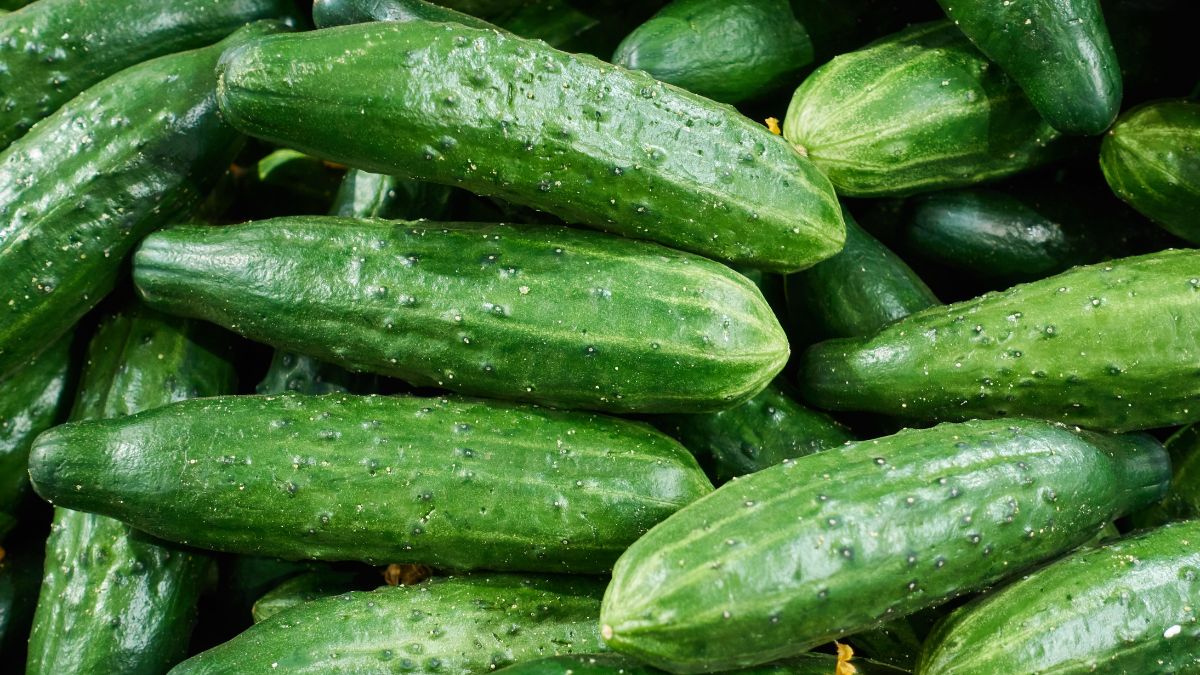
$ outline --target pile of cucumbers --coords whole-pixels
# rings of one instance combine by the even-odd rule
[[[393,673],[579,675],[733,672],[763,675],[1200,673],[1200,75],[1189,68],[1189,0],[313,0],[0,0],[0,671],[39,674]]]

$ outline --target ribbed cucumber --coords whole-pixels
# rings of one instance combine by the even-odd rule
[[[383,584],[381,575],[331,569],[304,573],[287,579],[258,599],[252,607],[253,622],[257,623],[284,611],[317,599],[341,594],[354,590],[370,590]]]
[[[565,219],[755,267],[785,271],[805,268],[839,251],[845,238],[840,210],[828,180],[783,140],[727,107],[585,55],[569,55],[539,42],[459,25],[416,22],[359,24],[289,36],[268,37],[229,51],[220,65],[218,96],[222,110],[233,124],[248,133],[365,170],[457,186],[546,211]]]
[[[853,52],[841,55],[814,71],[796,91],[789,105],[782,135],[826,173],[840,194],[867,197],[902,195],[973,184],[1026,170],[1058,155],[1057,131],[1044,122],[1014,81],[989,62],[951,22],[939,21],[914,26]]]
[[[178,227],[149,236],[135,255],[134,279],[148,303],[169,312],[209,320],[257,340],[344,366],[478,395],[534,401],[550,405],[615,411],[694,412],[727,408],[754,396],[781,370],[789,354],[785,334],[754,284],[718,263],[648,243],[566,228],[296,217],[225,227]]]
[[[712,671],[763,663],[796,654],[836,637],[857,632],[982,587],[1080,545],[1114,517],[1160,498],[1170,474],[1166,452],[1150,436],[1105,436],[1038,421],[1015,418],[944,425],[856,443],[793,460],[731,482],[664,521],[630,547],[617,562],[602,610],[602,633],[609,646],[676,673]]]
[[[665,672],[623,656],[611,653],[577,654],[545,657],[517,663],[497,672],[505,675],[657,675]],[[851,672],[860,675],[899,675],[905,671],[862,659],[854,659],[848,663],[853,666],[854,671],[838,671],[838,657],[829,654],[805,653],[783,662],[729,671],[730,675],[831,675]]]
[[[1124,114],[1104,139],[1101,150],[1100,164],[1109,185],[1119,197],[1172,233],[1200,245],[1200,221],[1195,217],[1200,205],[1200,103],[1184,101],[1163,101],[1139,107]]]
[[[381,671],[409,672],[484,673],[531,658],[574,652],[593,652],[601,648],[596,621],[604,582],[578,577],[537,577],[502,575],[438,578],[415,586],[384,587],[370,592],[353,592],[307,603],[253,626],[231,641],[193,657],[172,670],[170,675],[209,675],[260,672],[350,674]]]
[[[1089,673],[1190,673],[1200,671],[1200,651],[1196,646],[1200,636],[1195,599],[1200,595],[1200,520],[1169,525],[1096,548],[1085,548],[966,605],[940,624],[922,652],[917,672],[926,675],[991,675],[997,673],[1050,673],[1069,675]]]
[[[475,16],[423,0],[315,0],[313,4],[313,20],[318,28],[323,28],[379,21],[426,21],[443,23],[450,22],[482,29],[496,29],[495,25]]]

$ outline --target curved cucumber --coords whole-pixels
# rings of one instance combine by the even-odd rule
[[[450,22],[482,29],[497,29],[495,25],[475,16],[423,0],[316,0],[313,4],[313,21],[318,28],[322,28],[380,21],[426,21],[443,23]]]
[[[354,590],[370,590],[381,585],[381,575],[330,569],[299,574],[284,581],[258,599],[252,607],[253,622],[258,623],[279,613],[320,598],[338,595]]]
[[[505,675],[658,675],[665,672],[624,656],[612,653],[551,656],[517,663],[497,672]],[[782,662],[729,671],[730,675],[833,675],[838,669],[838,657],[829,654],[805,653]],[[856,675],[899,675],[905,671],[862,659],[854,659],[850,662]]]
[[[1196,545],[1200,540],[1200,520],[1166,526],[1095,548],[1085,548],[964,606],[939,625],[924,648],[917,670],[920,674],[957,675],[1007,673],[1053,673],[1067,675],[1101,672],[1124,673],[1188,673],[1200,670],[1200,655],[1195,646],[1198,637],[1196,599],[1200,593],[1200,554]]]
[[[220,65],[218,95],[223,112],[234,125],[248,133],[365,170],[452,185],[546,211],[567,220],[755,267],[786,272],[807,267],[838,252],[845,240],[840,209],[828,180],[785,141],[727,107],[585,55],[569,55],[539,42],[459,25],[418,22],[360,24],[282,37],[268,37],[229,51]]]
[[[631,546],[616,563],[601,613],[602,633],[610,647],[676,673],[707,672],[764,663],[796,654],[834,638],[869,628],[987,585],[1082,544],[1111,519],[1157,499],[1165,489],[1170,466],[1164,449],[1149,436],[1105,436],[1034,420],[1010,419],[942,425],[849,445],[789,461],[732,482],[671,516]]]
[[[713,261],[647,243],[565,228],[454,223],[396,222],[299,216],[220,228],[178,227],[148,236],[135,256],[134,279],[149,304],[173,313],[207,319],[257,340],[343,366],[478,395],[609,411],[694,412],[727,408],[755,395],[780,371],[789,354],[786,337],[760,292],[748,279]]]
[[[853,52],[841,55],[814,71],[796,91],[788,107],[782,135],[828,175],[840,194],[865,197],[898,196],[973,184],[1030,169],[1058,155],[1059,144],[1052,143],[1060,134],[1044,122],[1014,82],[989,62],[951,22],[941,21],[914,26]]]

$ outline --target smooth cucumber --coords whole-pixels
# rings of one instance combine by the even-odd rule
[[[452,185],[548,212],[567,220],[754,267],[782,271],[800,270],[836,253],[845,240],[840,209],[828,180],[783,140],[730,108],[585,55],[569,55],[539,42],[453,24],[417,22],[359,24],[284,37],[270,36],[227,52],[219,68],[218,99],[232,124],[248,133],[365,170]]]
[[[1200,420],[1200,369],[1200,250],[1168,250],[1084,267],[963,302],[925,310],[894,323],[873,336],[826,341],[809,348],[802,358],[799,377],[807,402],[830,410],[861,410],[925,420],[946,420],[1029,415],[1088,427],[1122,431],[1170,426]]]
[[[813,72],[794,93],[783,126],[783,136],[825,172],[841,195],[863,197],[897,196],[974,184],[1027,170],[1061,154],[1057,131],[1044,122],[1015,82],[988,61],[951,22],[939,21],[912,26],[857,51],[843,54]]]
[[[1148,436],[1106,436],[1039,421],[1016,418],[942,425],[857,443],[792,460],[731,482],[665,520],[629,548],[616,563],[601,613],[602,635],[610,647],[676,673],[707,672],[764,663],[801,653],[828,640],[870,628],[985,586],[1080,545],[1114,517],[1160,498],[1169,477],[1169,461],[1161,445]]]
[[[135,255],[134,279],[146,301],[162,310],[212,321],[249,337],[346,367],[399,377],[415,384],[441,387],[478,395],[608,411],[697,412],[732,407],[759,392],[782,368],[789,354],[786,336],[758,289],[748,279],[715,262],[648,243],[560,227],[383,221],[298,216],[227,227],[176,227],[147,237]]]
[[[354,590],[368,590],[381,586],[382,578],[378,573],[366,574],[361,572],[337,570],[330,569],[299,574],[284,581],[258,599],[252,607],[253,622],[258,623],[279,613],[320,598],[338,595]]]
[[[629,658],[609,652],[605,653],[550,656],[517,663],[497,672],[505,675],[658,675],[665,672]],[[729,671],[733,675],[833,675],[847,672],[859,675],[899,675],[905,671],[862,659],[854,659],[848,662],[855,670],[838,672],[838,657],[829,654],[808,653],[799,655],[783,662]]]
[[[1069,675],[1100,672],[1119,673],[1188,673],[1200,671],[1200,651],[1195,647],[1200,636],[1195,599],[1200,595],[1200,520],[1169,525],[1096,548],[1086,548],[1032,573],[961,608],[938,626],[924,649],[916,672],[925,675],[990,675],[996,673],[1050,673]]]
[[[497,29],[495,25],[475,16],[431,2],[420,0],[315,0],[313,4],[313,20],[318,28],[322,28],[380,21],[425,21],[441,23],[451,22],[482,29]]]

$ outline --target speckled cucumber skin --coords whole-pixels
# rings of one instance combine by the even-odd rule
[[[478,17],[422,0],[315,0],[313,4],[313,22],[319,29],[337,26],[380,21],[410,21],[451,22],[482,29],[497,29],[494,25]]]
[[[232,640],[189,659],[172,670],[170,675],[206,675],[280,672],[318,675],[355,674],[381,671],[465,675],[489,672],[521,660],[577,652],[592,652],[602,649],[596,620],[604,582],[580,577],[546,577],[503,575],[474,575],[437,579],[419,585],[387,587],[368,592],[353,592],[304,604],[255,625]]]
[[[46,549],[45,574],[31,633],[27,669],[29,675],[73,673],[161,674],[184,657],[196,613],[198,599],[210,560],[206,556],[152,540],[121,522],[97,515],[57,507]],[[189,397],[226,393],[236,387],[236,375],[214,326],[163,316],[140,307],[108,319],[93,338],[71,418],[79,420],[122,416]]]
[[[951,22],[941,21],[915,25],[857,51],[839,55],[810,75],[793,95],[783,127],[783,136],[809,157],[830,178],[839,194],[860,197],[899,196],[973,184],[1030,169],[1059,155],[1058,132],[1044,122],[1013,81],[985,58]]]
[[[65,0],[39,0],[33,6],[0,20],[0,150],[18,138],[40,119],[47,116],[81,92],[120,70],[159,56],[212,44],[251,20],[294,16],[297,10],[291,0]]]
[[[146,301],[162,310],[212,321],[254,339],[340,365],[477,395],[607,411],[692,412],[723,409],[742,402],[762,389],[782,368],[789,354],[786,337],[760,291],[746,278],[715,262],[648,243],[560,227],[356,220],[325,217],[295,217],[224,227],[178,227],[149,236],[134,256],[134,279]]]
[[[1200,222],[1196,217],[1200,204],[1200,103],[1185,101],[1162,101],[1141,106],[1124,114],[1105,137],[1101,148],[1100,165],[1109,184],[1116,195],[1169,231],[1194,243],[1200,244]]]
[[[616,653],[597,653],[593,654],[576,654],[541,658],[517,663],[497,672],[505,675],[657,675],[665,672]],[[820,653],[805,653],[782,662],[729,671],[733,675],[834,675],[838,662],[836,656]],[[857,675],[901,675],[904,671],[855,657],[851,662]]]
[[[840,209],[828,180],[782,139],[728,107],[585,55],[567,55],[540,42],[457,25],[416,22],[349,25],[280,39],[269,37],[227,52],[220,67],[219,102],[230,123],[249,133],[361,169],[456,186],[547,211],[564,219],[762,269],[787,271],[805,268],[839,251],[845,238]]]
[[[259,598],[253,605],[252,610],[253,622],[258,623],[282,612],[317,599],[341,594],[354,590],[368,590],[382,585],[382,575],[374,574],[372,579],[357,572],[330,569],[303,573],[285,580]],[[370,581],[374,582],[371,587],[364,587],[363,583]]]
[[[926,644],[916,671],[923,675],[991,675],[995,673],[1049,673],[1071,675],[1090,673],[1192,673],[1200,671],[1199,628],[1195,601],[1200,594],[1200,520],[1169,525],[1096,548],[1085,548],[962,607],[940,624]]]
[[[866,629],[982,587],[1080,545],[1114,517],[1160,498],[1169,476],[1169,463],[1163,447],[1148,436],[1114,437],[1074,431],[1047,422],[1015,419],[943,425],[853,444],[789,461],[729,483],[664,521],[630,547],[617,562],[602,610],[603,635],[610,647],[676,673],[716,671],[768,662],[800,653],[829,640]]]
[[[828,341],[812,346],[802,357],[799,379],[807,402],[828,410],[862,410],[925,420],[951,420],[1029,415],[1094,428],[1121,431],[1165,427],[1200,420],[1200,250],[1168,250],[1084,267],[970,300],[917,313],[867,337]]]
[[[979,49],[1018,83],[1033,106],[1050,125],[1063,133],[1090,135],[1100,134],[1111,125],[1119,110],[1122,98],[1122,74],[1098,0],[1027,0],[1005,3],[992,0],[938,0],[946,14]]]
[[[63,425],[40,436],[30,457],[34,489],[56,504],[104,513],[165,539],[225,551],[296,558],[427,564],[443,568],[596,573],[606,571],[625,547],[660,520],[712,490],[710,484],[689,453],[671,439],[642,424],[607,417],[472,399],[332,395],[319,397],[286,395],[263,397],[223,397],[189,401],[120,420]]]

